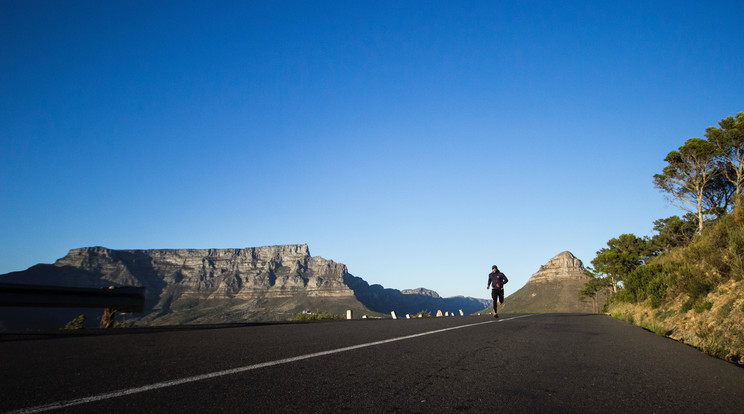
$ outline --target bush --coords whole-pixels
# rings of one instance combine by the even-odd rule
[[[329,313],[330,312],[324,312],[320,313],[317,309],[314,313],[310,313],[302,312],[298,313],[295,317],[295,320],[299,321],[316,320],[341,319],[345,319],[342,316]]]
[[[713,304],[711,301],[705,300],[698,300],[692,305],[692,309],[697,313],[701,313],[706,310],[710,310],[711,309]]]
[[[730,278],[738,281],[744,279],[744,227],[739,227],[729,232],[729,244],[728,248],[730,261],[730,272],[729,276]]]
[[[84,327],[84,323],[86,319],[85,315],[82,314],[67,323],[63,330],[78,330],[83,328]]]
[[[627,302],[635,303],[650,299],[652,307],[656,308],[661,305],[661,301],[667,296],[668,282],[668,277],[662,265],[654,263],[640,266],[633,270],[626,278],[623,284],[625,294],[619,299]]]
[[[713,278],[708,277],[695,266],[688,263],[677,263],[669,265],[672,270],[676,284],[680,290],[694,300],[705,296],[713,290],[716,286],[716,282]]]

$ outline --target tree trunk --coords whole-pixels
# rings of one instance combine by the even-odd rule
[[[704,226],[703,207],[702,202],[703,204],[702,197],[702,192],[701,192],[697,199],[698,207],[697,205],[698,211],[698,217],[699,221],[698,232],[702,233]]]

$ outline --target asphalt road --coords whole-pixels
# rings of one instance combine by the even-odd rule
[[[0,412],[35,411],[102,413],[307,412],[579,412],[583,413],[632,412],[742,412],[744,408],[744,369],[705,355],[692,348],[604,315],[543,314],[539,315],[503,315],[498,321],[486,316],[438,318],[413,320],[366,320],[167,329],[135,329],[77,334],[0,335]]]

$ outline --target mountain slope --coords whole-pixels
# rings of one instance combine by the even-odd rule
[[[579,301],[578,293],[589,278],[584,273],[585,269],[582,262],[568,251],[564,251],[552,258],[535,273],[531,277],[523,287],[505,298],[503,306],[499,307],[499,312],[510,313],[592,313],[592,303]],[[505,287],[508,292],[509,284]]]

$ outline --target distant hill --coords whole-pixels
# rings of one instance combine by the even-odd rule
[[[585,270],[583,263],[570,252],[564,251],[552,258],[535,273],[531,277],[523,287],[506,297],[503,304],[499,309],[499,313],[593,313],[592,305],[589,301],[583,302],[578,300],[578,293],[589,278],[584,274]],[[509,284],[505,286],[508,293]],[[491,306],[488,311],[493,311]]]
[[[53,264],[38,264],[24,271],[0,275],[0,283],[10,283],[77,287],[146,286],[145,313],[122,315],[116,319],[143,325],[167,325],[287,320],[303,310],[328,312],[343,315],[349,308],[356,315],[384,316],[393,311],[402,316],[407,313],[444,311],[472,313],[490,305],[490,301],[465,297],[442,298],[435,292],[422,288],[404,292],[369,284],[361,278],[351,275],[344,264],[309,255],[308,245],[285,245],[235,249],[177,249],[115,250],[102,247],[90,247],[74,249]],[[91,327],[97,325],[103,311],[94,309],[48,309],[0,307],[0,330],[37,329],[57,329],[79,314],[85,314]]]

